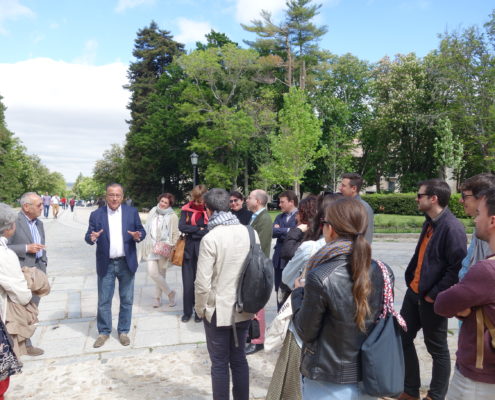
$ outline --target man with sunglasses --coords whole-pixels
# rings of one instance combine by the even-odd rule
[[[495,187],[495,175],[488,173],[483,173],[471,177],[465,180],[461,187],[461,197],[459,201],[463,204],[464,210],[467,215],[474,218],[481,199],[479,195],[482,191]],[[459,279],[462,280],[471,266],[488,257],[491,253],[490,249],[487,242],[477,237],[475,229],[472,236],[471,242],[468,248],[466,257],[462,260],[462,266],[459,272]]]
[[[447,337],[448,319],[439,315],[434,312],[434,303],[438,294],[450,287],[458,281],[458,274],[462,261],[466,255],[466,244],[467,240],[463,224],[451,213],[448,207],[451,192],[447,182],[437,179],[420,182],[416,200],[418,209],[424,213],[426,218],[415,252],[405,272],[405,279],[408,288],[404,298],[401,313],[407,324],[407,332],[402,332],[402,336],[405,364],[405,373],[404,392],[399,396],[399,400],[418,400],[421,382],[418,357],[413,343],[418,331],[422,329],[426,347],[433,360],[432,377],[426,400],[437,400],[444,399],[448,388],[451,366]]]

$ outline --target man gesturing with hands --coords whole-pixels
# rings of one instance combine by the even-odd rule
[[[98,279],[98,299],[97,322],[98,336],[94,344],[95,348],[101,347],[108,339],[112,330],[112,316],[111,307],[115,286],[115,279],[119,280],[119,288],[120,306],[117,330],[120,343],[125,346],[130,345],[129,332],[131,323],[134,289],[134,276],[138,266],[136,247],[136,243],[144,239],[146,234],[136,209],[123,204],[124,194],[122,186],[116,182],[107,186],[106,193],[107,206],[99,208],[91,213],[88,229],[84,239],[89,245],[97,244],[96,255],[96,263]]]

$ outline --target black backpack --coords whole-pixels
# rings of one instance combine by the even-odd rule
[[[266,305],[270,298],[273,289],[274,277],[273,265],[271,260],[265,256],[259,244],[255,242],[254,230],[251,226],[247,226],[250,239],[250,249],[243,265],[237,288],[235,308],[237,312],[257,313]]]

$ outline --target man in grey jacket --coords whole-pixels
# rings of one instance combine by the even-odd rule
[[[35,267],[46,273],[47,263],[47,259],[45,245],[45,235],[43,223],[39,218],[43,210],[43,203],[41,198],[37,193],[29,192],[22,195],[20,201],[21,209],[16,220],[16,230],[14,234],[8,241],[8,247],[15,252],[19,259],[21,267]],[[38,356],[44,353],[43,349],[33,347],[29,338],[26,342],[27,354],[31,356]],[[31,300],[37,305],[39,305],[40,297],[33,295]]]
[[[364,206],[368,215],[368,227],[366,232],[365,237],[369,244],[371,244],[373,239],[374,227],[374,213],[370,205],[365,201],[361,198],[359,194],[363,183],[363,179],[359,174],[355,173],[344,173],[341,178],[341,183],[339,189],[342,194],[343,195],[350,198],[354,198],[360,201]]]

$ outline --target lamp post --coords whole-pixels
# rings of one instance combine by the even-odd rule
[[[162,175],[161,180],[161,193],[164,193],[164,187],[165,179]]]
[[[193,165],[193,186],[194,188],[197,184],[198,179],[197,172],[197,166],[199,157],[194,151],[190,156],[192,167]]]

